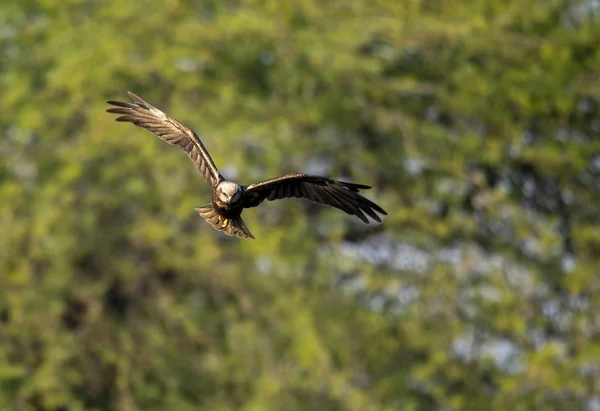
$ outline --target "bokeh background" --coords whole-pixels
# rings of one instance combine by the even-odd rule
[[[296,0],[188,0],[184,1],[4,0],[0,8],[0,410],[532,410],[600,410],[600,7],[596,0]],[[390,212],[383,225],[367,225],[338,211],[295,200],[267,203],[243,215],[256,240],[244,241],[216,232],[193,211],[207,202],[211,192],[183,152],[104,112],[107,99],[126,100],[129,89],[198,131],[223,174],[244,184],[298,170],[375,186],[366,194]]]

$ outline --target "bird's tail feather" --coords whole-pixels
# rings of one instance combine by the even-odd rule
[[[217,230],[222,231],[226,234],[232,236],[236,236],[240,238],[250,238],[254,239],[254,237],[248,229],[241,216],[226,220],[220,220],[217,213],[213,208],[211,203],[195,209],[200,215],[202,217]]]

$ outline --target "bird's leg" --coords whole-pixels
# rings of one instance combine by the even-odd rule
[[[222,222],[221,228],[226,228],[228,224],[229,220],[229,219],[221,217],[219,214],[218,219],[221,223]]]

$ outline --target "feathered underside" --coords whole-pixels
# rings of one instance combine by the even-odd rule
[[[337,208],[351,215],[355,215],[368,225],[368,216],[378,222],[382,222],[378,214],[388,215],[381,207],[359,194],[360,190],[370,189],[370,186],[339,181],[324,177],[301,174],[288,174],[283,176],[247,186],[243,204],[244,208],[256,207],[265,200],[271,201],[286,198],[305,198],[316,203]]]
[[[217,230],[231,236],[236,236],[240,238],[249,238],[254,239],[254,237],[249,230],[240,216],[229,219],[225,219],[216,212],[211,204],[195,209],[203,218]]]

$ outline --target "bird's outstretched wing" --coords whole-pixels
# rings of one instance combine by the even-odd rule
[[[186,152],[206,181],[214,187],[223,179],[205,147],[196,133],[179,122],[161,111],[129,91],[128,95],[136,102],[132,103],[128,103],[116,101],[107,101],[107,103],[118,107],[108,109],[107,112],[122,115],[115,120],[123,122],[130,122],[147,130],[169,144],[176,145]]]
[[[306,198],[314,202],[335,207],[351,215],[358,216],[363,222],[368,223],[368,219],[365,214],[377,221],[382,222],[378,214],[388,215],[381,207],[359,194],[359,190],[372,188],[368,186],[338,181],[324,177],[301,174],[289,174],[283,176],[246,186],[243,203],[244,208],[256,207],[265,200],[273,201],[278,199],[294,197],[299,198]]]

